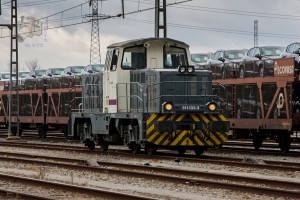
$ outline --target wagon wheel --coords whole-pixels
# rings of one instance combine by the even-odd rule
[[[16,136],[17,134],[17,127],[11,127],[11,132],[12,136]]]
[[[136,154],[140,152],[141,146],[138,144],[134,143],[130,145],[130,149],[133,154]]]
[[[38,129],[39,137],[42,138],[46,138],[47,132],[47,126],[42,124],[43,125],[40,125]]]
[[[62,126],[61,130],[64,135],[65,139],[68,139],[68,127],[66,126]]]
[[[179,147],[178,149],[178,153],[181,155],[185,154],[186,152],[186,148],[182,147]]]
[[[256,133],[253,135],[253,145],[255,149],[255,150],[259,150],[261,148],[263,141],[263,139],[262,134]]]
[[[152,155],[156,153],[157,147],[155,144],[150,143],[146,143],[145,147],[145,151],[146,151],[148,155]]]
[[[290,148],[291,141],[290,134],[288,133],[284,133],[286,134],[281,134],[279,137],[279,146],[282,153],[286,153],[289,152]]]
[[[197,147],[194,151],[197,157],[198,156],[199,156],[203,154],[205,150],[203,147]]]

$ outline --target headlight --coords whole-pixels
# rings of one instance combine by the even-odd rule
[[[180,66],[178,70],[178,72],[182,74],[186,72],[186,70],[185,66]]]
[[[194,73],[195,69],[194,70],[194,66],[188,66],[187,70],[189,74],[190,73]]]
[[[177,73],[180,74],[188,74],[192,75],[195,74],[195,70],[194,66],[179,66],[177,70]]]
[[[162,113],[172,113],[173,109],[173,107],[172,103],[168,102],[164,102],[162,105]]]
[[[208,106],[209,111],[215,111],[216,109],[216,104],[214,103],[209,103]]]
[[[165,109],[165,110],[170,111],[171,111],[173,107],[171,103],[167,103],[164,105]]]

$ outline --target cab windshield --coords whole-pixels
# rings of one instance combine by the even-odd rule
[[[122,62],[122,69],[142,69],[146,68],[146,48],[143,46],[137,46],[133,47],[125,48],[124,50]]]
[[[164,61],[164,68],[173,69],[177,69],[179,65],[180,66],[184,66],[188,65],[186,50],[184,48],[174,47],[176,46],[172,46],[166,47],[165,45],[164,50],[164,56],[165,54]]]

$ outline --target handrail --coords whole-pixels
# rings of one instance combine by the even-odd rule
[[[117,109],[120,110],[128,110],[126,111],[133,110],[142,110],[143,113],[144,109],[144,98],[143,100],[144,94],[144,90],[143,85],[138,82],[131,82],[129,83],[117,83],[117,99],[124,98],[126,99],[126,109],[120,108]],[[128,86],[132,86],[130,85],[137,85],[137,88],[138,92],[142,97],[136,94],[132,95],[127,95],[128,93]],[[136,98],[139,103],[141,103],[141,105],[136,108],[130,108],[129,102],[128,101],[128,97],[131,101],[131,98]],[[121,85],[125,85],[125,96],[121,95],[119,95],[118,86],[123,86]]]

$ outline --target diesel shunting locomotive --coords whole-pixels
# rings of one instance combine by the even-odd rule
[[[160,148],[174,149],[183,154],[188,149],[194,150],[198,156],[208,147],[220,145],[227,140],[227,134],[229,130],[229,122],[219,111],[218,106],[213,100],[217,97],[212,94],[212,72],[205,70],[196,70],[190,65],[191,61],[188,44],[168,38],[148,38],[123,42],[108,46],[104,72],[99,74],[82,76],[82,103],[77,110],[73,110],[69,119],[68,130],[69,137],[79,138],[90,149],[94,149],[97,144],[103,151],[107,150],[110,144],[126,144],[134,154],[143,148],[150,155]]]

